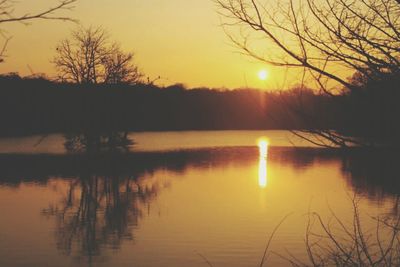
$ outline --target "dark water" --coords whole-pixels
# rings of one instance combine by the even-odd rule
[[[359,199],[359,205],[365,227],[373,227],[371,216],[389,216],[397,213],[397,199],[400,192],[400,181],[397,173],[399,158],[396,154],[383,152],[355,152],[345,155],[312,148],[277,147],[270,144],[266,157],[260,157],[260,149],[254,144],[245,146],[232,144],[203,148],[194,140],[192,149],[177,151],[152,151],[121,154],[85,155],[18,153],[0,155],[0,266],[209,266],[206,259],[214,266],[259,266],[268,237],[282,218],[290,214],[276,234],[269,250],[286,256],[288,251],[300,259],[306,259],[304,240],[308,212],[317,211],[324,220],[332,217],[332,211],[345,222],[351,222],[352,217],[351,198],[356,193]],[[274,254],[267,259],[270,266],[288,266],[287,262]],[[237,140],[243,140],[244,133],[240,133]],[[211,133],[203,139],[214,139]],[[171,144],[179,140],[168,140]],[[254,139],[257,133],[247,139]]]

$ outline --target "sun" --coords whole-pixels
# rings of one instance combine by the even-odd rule
[[[263,69],[259,71],[258,74],[258,78],[263,81],[267,80],[269,77],[269,72],[267,70]]]

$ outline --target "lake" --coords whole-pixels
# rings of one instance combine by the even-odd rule
[[[398,215],[398,198],[400,191],[400,182],[397,171],[399,155],[383,152],[366,151],[343,154],[313,147],[286,131],[209,131],[199,132],[134,133],[129,135],[135,143],[129,147],[130,153],[70,154],[65,149],[63,135],[0,139],[0,266],[216,266],[259,266],[268,240],[276,227],[286,217],[275,233],[269,246],[266,266],[291,266],[284,257],[308,261],[305,240],[308,224],[314,222],[315,232],[322,231],[310,213],[316,212],[326,223],[336,217],[351,228],[353,220],[353,199],[356,198],[363,229],[367,230],[376,229],[376,217],[390,218]],[[260,148],[257,143],[260,138],[266,140]]]

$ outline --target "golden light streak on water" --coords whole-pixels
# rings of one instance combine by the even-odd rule
[[[268,184],[268,169],[267,165],[268,157],[268,151],[269,143],[267,139],[263,138],[262,138],[258,140],[259,154],[259,163],[258,178],[259,186],[262,188],[266,188]]]

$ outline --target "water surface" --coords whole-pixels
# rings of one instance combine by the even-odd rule
[[[316,211],[326,220],[332,217],[331,210],[345,222],[352,222],[351,198],[356,193],[360,200],[359,205],[364,217],[365,228],[374,226],[370,216],[397,214],[397,199],[400,189],[396,169],[398,159],[392,155],[376,155],[372,153],[353,153],[346,156],[320,149],[284,147],[270,145],[264,158],[255,143],[258,137],[268,135],[264,132],[239,132],[237,138],[232,131],[226,137],[220,132],[182,133],[166,133],[162,141],[161,133],[136,135],[136,140],[155,140],[154,147],[163,147],[158,151],[146,149],[127,154],[84,155],[22,153],[0,154],[0,266],[208,266],[206,259],[216,266],[259,266],[268,237],[282,218],[289,214],[274,238],[269,250],[286,256],[288,251],[300,259],[306,259],[304,238],[309,212]],[[271,266],[290,266],[287,262],[274,254],[267,259]],[[283,140],[287,137],[275,133],[270,140]],[[181,140],[187,149],[176,146]],[[231,140],[253,140],[236,143]],[[147,146],[143,141],[136,144]],[[193,141],[193,134],[199,137]]]

